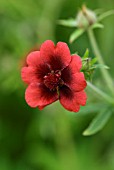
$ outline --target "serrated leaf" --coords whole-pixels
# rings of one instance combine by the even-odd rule
[[[83,133],[84,136],[87,136],[92,135],[96,133],[102,129],[108,121],[111,116],[112,113],[111,110],[106,110],[106,109],[102,111],[92,120],[92,121],[89,126]]]
[[[104,25],[99,23],[96,23],[92,25],[91,28],[93,29],[100,28],[104,28]]]
[[[71,35],[69,40],[70,42],[71,43],[84,33],[85,30],[80,28],[78,29],[76,29]]]
[[[60,25],[70,27],[77,27],[77,24],[75,19],[70,19],[66,20],[59,20],[56,22]]]
[[[89,58],[89,52],[88,48],[87,48],[82,58],[84,59]]]

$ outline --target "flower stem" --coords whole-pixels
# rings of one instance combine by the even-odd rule
[[[102,56],[99,50],[95,37],[92,29],[90,27],[87,32],[88,32],[88,36],[90,40],[92,48],[93,48],[94,55],[97,57],[99,63],[104,65],[104,61]],[[113,93],[114,94],[113,82],[111,77],[108,71],[109,70],[103,69],[102,68],[100,69],[106,83],[112,94]]]
[[[114,104],[114,99],[108,95],[104,92],[102,91],[98,88],[89,82],[87,82],[87,85],[98,94],[102,97],[109,103]]]

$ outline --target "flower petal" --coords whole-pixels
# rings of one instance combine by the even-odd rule
[[[36,75],[37,70],[35,68],[31,67],[23,67],[21,71],[21,76],[23,81],[28,84],[32,82],[38,82],[38,79]]]
[[[40,56],[40,51],[33,51],[35,52],[31,52],[27,57],[27,64],[30,66],[39,66],[39,64],[43,63],[42,58]]]
[[[44,106],[38,106],[39,110],[43,110],[46,105],[42,105]]]
[[[55,46],[53,42],[50,40],[46,40],[41,46],[40,51],[42,59],[47,62],[51,59],[49,58],[54,55]]]
[[[36,67],[29,66],[27,67],[23,67],[21,72],[21,76],[23,81],[28,84],[31,83],[35,82],[39,83],[43,82],[44,78],[44,76],[48,74],[50,71],[51,73],[49,66],[44,63],[45,64],[40,64]]]
[[[70,59],[72,59],[70,63],[66,68],[62,70],[62,78],[65,82],[69,82],[72,81],[73,75],[74,74],[80,71],[80,70],[82,66],[81,58],[79,57],[80,56],[74,55],[70,57],[72,58]]]
[[[50,67],[50,66],[45,63],[41,64],[39,64],[38,68],[37,66],[37,71],[36,75],[37,75],[39,81],[42,82],[44,81],[44,76],[51,72]]]
[[[40,49],[41,57],[43,58],[44,62],[48,63],[51,67],[51,69],[55,71],[57,70],[61,70],[67,66],[68,66],[71,60],[70,52],[68,47],[66,43],[60,42],[59,41],[55,47],[54,43],[50,40],[46,40],[48,41],[45,41],[42,45]]]
[[[86,86],[87,85],[85,80],[84,75],[81,71],[80,73],[80,70],[82,66],[81,58],[79,56],[75,55],[73,55],[72,57],[71,55],[72,59],[70,63],[66,68],[62,70],[62,74],[61,77],[65,84],[71,88],[76,91],[80,91],[84,89]]]
[[[58,99],[58,96],[56,91],[51,91],[47,88],[46,87],[45,85],[36,83],[31,83],[26,90],[25,95],[26,102],[27,102],[29,106],[34,107],[40,106],[40,108],[44,108],[43,107],[50,104]]]
[[[82,72],[79,72],[73,73],[73,70],[70,65],[64,69],[61,73],[62,73],[61,76],[61,77],[65,84],[75,91],[79,91],[83,90],[86,86],[87,84],[85,80],[84,75]]]
[[[76,102],[80,105],[84,106],[86,104],[87,96],[85,92],[83,91],[79,91],[81,92],[77,92],[75,93],[77,101]]]
[[[60,102],[63,106],[64,108],[70,111],[77,112],[79,111],[80,107],[79,103],[77,103],[78,98],[77,100],[76,96],[77,98],[76,93],[77,92],[74,92],[69,88],[67,86],[63,86],[60,91]]]
[[[82,66],[82,62],[80,56],[76,55],[72,55],[71,58],[72,59],[69,65],[69,67],[71,70],[72,74],[76,74],[74,73],[79,72]]]
[[[85,80],[84,75],[81,71],[80,73],[73,74],[72,76],[73,76],[72,80],[72,84],[71,82],[68,84],[72,90],[73,90],[77,92],[84,90],[86,88],[87,84]]]
[[[58,42],[55,48],[55,56],[60,57],[62,62],[63,62],[63,67],[60,69],[62,69],[69,65],[71,61],[71,58],[70,51],[66,43],[62,42]]]

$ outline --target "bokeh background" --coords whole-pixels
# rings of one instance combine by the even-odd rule
[[[27,53],[33,49],[39,48],[40,44],[47,39],[53,40],[54,42],[61,41],[67,42],[70,48],[72,53],[76,51],[82,56],[86,48],[89,48],[91,57],[94,57],[87,35],[85,34],[77,40],[73,44],[69,44],[69,36],[74,29],[60,26],[55,23],[59,19],[66,19],[70,17],[75,17],[77,12],[81,7],[84,2],[90,9],[101,9],[105,10],[114,9],[114,0],[84,0],[86,1],[78,0],[4,0],[0,0],[0,170],[78,170],[114,170],[114,115],[107,124],[104,129],[95,135],[88,137],[82,135],[83,130],[87,127],[93,118],[103,107],[103,99],[98,98],[93,92],[87,89],[88,98],[87,106],[83,107],[79,113],[72,113],[68,112],[60,106],[59,102],[54,103],[41,111],[29,107],[26,103],[24,97],[24,93],[26,88],[25,84],[21,81],[20,72],[21,68],[24,63]],[[95,32],[98,42],[106,63],[110,68],[110,74],[114,77],[114,16],[110,16],[101,22],[105,25],[104,29],[96,29]],[[103,84],[101,75],[99,71],[96,71],[93,80],[94,84],[98,83],[101,87],[106,89]],[[97,101],[99,101],[99,105],[95,105]]]

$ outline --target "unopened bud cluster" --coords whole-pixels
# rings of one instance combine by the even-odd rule
[[[96,15],[93,11],[89,9],[84,5],[83,4],[82,10],[80,10],[76,18],[77,26],[81,28],[85,28],[90,26],[94,24],[95,22],[96,24],[97,19]]]

